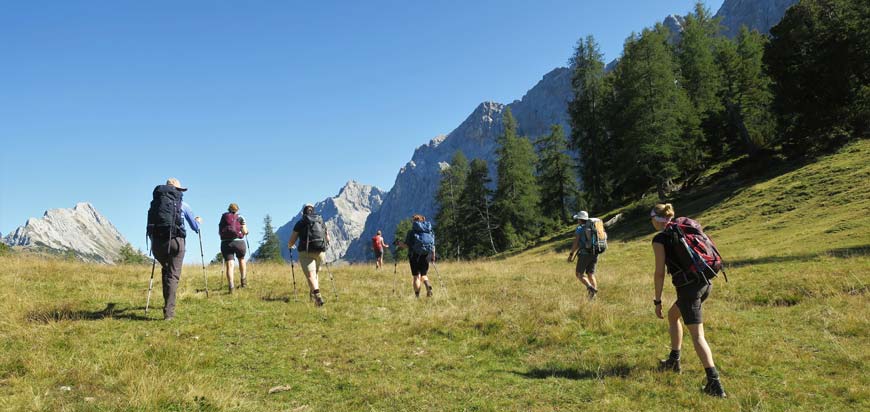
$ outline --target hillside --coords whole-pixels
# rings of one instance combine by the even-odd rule
[[[687,345],[683,375],[659,374],[652,369],[668,349],[667,325],[653,315],[651,229],[645,215],[648,204],[626,206],[627,220],[611,232],[611,245],[599,265],[601,293],[594,302],[587,301],[564,256],[569,239],[562,237],[503,260],[438,263],[435,298],[416,300],[410,296],[406,264],[399,265],[399,275],[354,264],[333,269],[340,297],[336,300],[326,272],[320,277],[327,304],[321,311],[293,298],[289,266],[252,266],[251,287],[232,296],[216,291],[205,298],[200,267],[188,266],[184,271],[175,321],[157,321],[162,303],[157,285],[151,302],[157,310],[142,317],[150,267],[93,265],[57,260],[40,260],[17,254],[0,258],[0,318],[4,348],[0,353],[0,410],[124,410],[223,411],[443,410],[760,411],[853,411],[870,409],[870,379],[865,371],[870,360],[870,324],[867,295],[870,278],[870,140],[848,145],[838,153],[802,166],[769,165],[763,170],[748,170],[740,161],[713,169],[696,187],[674,202],[678,213],[695,217],[708,227],[728,261],[730,284],[718,279],[705,311],[707,335],[730,398],[718,401],[699,393],[704,371]],[[219,285],[220,267],[208,267],[209,286]],[[304,289],[301,273],[296,266],[297,287]],[[673,300],[673,291],[666,287],[665,300]],[[269,395],[270,388],[285,386],[284,390]],[[398,296],[392,289],[399,279]]]

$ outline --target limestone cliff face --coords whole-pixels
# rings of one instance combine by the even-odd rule
[[[102,263],[114,263],[119,257],[119,251],[127,242],[110,221],[102,215],[90,203],[78,203],[73,209],[52,209],[45,212],[42,218],[29,218],[26,223],[4,238],[5,243],[14,247],[60,253],[66,253],[70,251],[83,260]]]
[[[316,212],[322,216],[330,238],[330,246],[327,252],[327,258],[330,262],[344,258],[347,249],[351,242],[358,238],[370,213],[381,206],[385,192],[373,186],[361,184],[350,180],[339,192],[337,196],[325,199],[314,204]],[[286,245],[291,235],[293,227],[301,218],[301,212],[277,230],[284,258],[289,259],[289,254]]]
[[[437,137],[416,149],[412,158],[398,173],[393,188],[387,193],[381,208],[370,215],[360,238],[351,244],[346,259],[353,261],[361,261],[370,257],[368,241],[378,229],[382,231],[387,241],[392,241],[395,237],[394,230],[399,221],[419,213],[431,218],[436,212],[435,194],[440,180],[440,172],[458,149],[470,160],[477,158],[488,161],[493,179],[495,176],[495,160],[496,138],[503,130],[502,117],[505,107],[510,107],[518,123],[520,133],[530,138],[536,138],[549,132],[552,125],[559,124],[569,131],[567,105],[571,98],[570,69],[558,68],[546,74],[522,99],[506,105],[494,102],[482,102],[451,134]]]
[[[782,19],[787,9],[798,2],[798,0],[725,0],[725,1],[715,16],[722,18],[721,22],[725,29],[723,34],[729,37],[733,37],[737,35],[741,26],[745,25],[750,29],[755,29],[762,33],[766,33]]]

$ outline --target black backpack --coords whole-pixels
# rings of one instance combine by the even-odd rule
[[[309,252],[322,252],[326,250],[326,232],[325,225],[321,216],[314,214],[310,214],[308,215],[303,215],[302,220],[304,223],[305,233],[300,233],[300,241],[299,250]]]
[[[182,200],[183,192],[179,191],[176,187],[169,185],[160,185],[155,187],[152,194],[152,200],[148,211],[146,233],[149,236],[153,239],[158,239],[178,237],[184,238],[186,235],[183,223]]]

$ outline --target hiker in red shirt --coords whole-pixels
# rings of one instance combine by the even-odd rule
[[[376,235],[372,239],[372,246],[376,259],[376,269],[382,269],[383,263],[384,249],[390,247],[384,241],[382,235],[382,231],[378,230]]]

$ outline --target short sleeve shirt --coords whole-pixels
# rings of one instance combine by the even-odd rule
[[[664,246],[666,262],[667,271],[672,274],[677,272],[680,269],[671,263],[670,254],[672,254],[672,243],[671,238],[668,234],[663,232],[660,232],[654,236],[651,243],[658,243]]]

